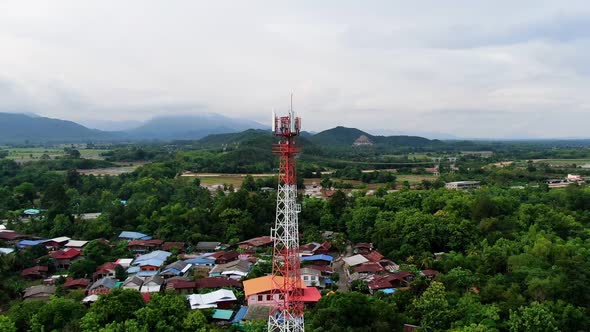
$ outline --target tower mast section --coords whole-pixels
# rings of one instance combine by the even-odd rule
[[[301,299],[304,286],[301,277],[300,269],[298,215],[301,209],[296,201],[297,195],[296,166],[295,157],[300,151],[294,139],[300,134],[301,120],[296,116],[292,106],[292,94],[291,97],[291,106],[287,116],[275,116],[273,111],[273,120],[272,129],[273,133],[280,140],[273,147],[273,152],[279,156],[279,166],[276,217],[274,228],[271,229],[271,235],[274,241],[273,253],[272,294],[275,304],[269,313],[268,326],[268,332],[304,332],[304,307]]]

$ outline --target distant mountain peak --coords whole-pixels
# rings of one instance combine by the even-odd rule
[[[137,138],[158,139],[199,139],[211,134],[230,133],[240,132],[249,129],[267,129],[268,127],[254,121],[236,118],[232,118],[216,113],[200,113],[198,114],[160,115],[155,117],[136,128],[128,131],[132,136]]]
[[[81,142],[93,140],[111,140],[118,137],[116,133],[112,133],[90,129],[71,121],[56,119],[21,113],[0,113],[0,142],[11,143],[18,143],[26,141],[35,142]]]

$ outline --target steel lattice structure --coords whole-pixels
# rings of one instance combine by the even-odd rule
[[[276,117],[273,111],[273,134],[279,137],[279,142],[273,146],[273,152],[280,157],[277,199],[276,217],[275,226],[271,230],[271,235],[274,240],[272,290],[271,294],[276,303],[269,313],[268,326],[268,331],[293,332],[304,332],[304,306],[301,300],[302,290],[302,285],[300,269],[298,215],[301,206],[296,202],[297,194],[296,171],[295,157],[299,150],[294,138],[300,134],[300,118],[296,117],[291,105],[288,116]]]

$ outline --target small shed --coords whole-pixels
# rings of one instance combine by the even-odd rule
[[[212,316],[212,319],[217,320],[230,321],[234,313],[233,310],[219,309],[215,309]]]

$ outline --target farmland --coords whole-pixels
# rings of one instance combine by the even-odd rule
[[[240,187],[244,179],[248,174],[234,174],[212,173],[197,173],[185,172],[180,176],[187,178],[198,178],[201,182],[202,185],[207,186],[221,185],[225,184],[228,185],[232,185],[236,188]],[[274,176],[274,174],[250,174],[253,178],[269,178]]]
[[[44,159],[53,159],[65,156],[66,153],[63,147],[28,147],[24,148],[4,147],[0,147],[0,149],[8,152],[7,158],[14,160],[19,163]],[[92,149],[81,148],[77,149],[80,153],[81,158],[90,159],[104,159],[99,155],[106,150]]]
[[[565,166],[574,165],[574,164],[578,166],[583,165],[590,164],[590,159],[586,158],[584,159],[537,159],[532,161],[535,163],[544,163],[555,166]]]

